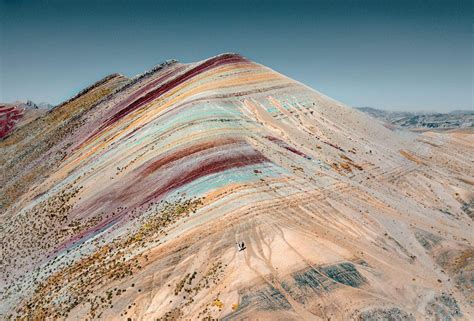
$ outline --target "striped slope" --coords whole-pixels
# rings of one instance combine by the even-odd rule
[[[374,120],[272,70],[236,54],[225,54],[187,65],[172,60],[132,80],[116,75],[98,85],[105,90],[99,95],[87,98],[88,90],[71,101],[88,99],[87,106],[66,113],[69,102],[51,111],[62,114],[61,122],[43,121],[38,146],[34,137],[12,133],[1,148],[10,151],[2,184],[1,249],[1,315],[6,318],[43,319],[170,320],[255,319],[334,320],[361,319],[468,319],[473,316],[473,291],[468,279],[473,277],[472,199],[473,191],[472,135],[460,133],[416,135],[392,132]],[[39,120],[27,125],[39,129]],[[21,163],[25,156],[35,161]]]

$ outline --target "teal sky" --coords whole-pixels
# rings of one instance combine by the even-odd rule
[[[96,0],[42,1],[0,0],[0,101],[7,102],[28,99],[56,104],[68,98],[87,86],[110,73],[119,72],[127,76],[134,76],[167,59],[174,58],[183,62],[193,62],[224,52],[236,52],[285,74],[351,106],[369,106],[393,110],[420,110],[443,111],[473,108],[472,1],[388,1],[384,0],[280,1],[225,1],[186,1]]]

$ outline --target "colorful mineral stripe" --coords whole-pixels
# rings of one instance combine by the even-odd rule
[[[18,108],[14,106],[0,106],[0,139],[4,138],[5,137],[13,130],[16,123],[21,119],[23,115],[23,111]]]

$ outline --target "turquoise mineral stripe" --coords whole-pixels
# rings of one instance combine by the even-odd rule
[[[225,118],[242,118],[242,114],[237,109],[235,105],[230,104],[225,108],[220,108],[218,109],[214,107],[203,105],[197,105],[190,108],[184,108],[179,110],[179,114],[173,114],[170,116],[164,116],[162,117],[158,116],[148,124],[144,126],[142,130],[150,127],[159,133],[164,132],[174,127],[178,127],[179,125],[191,123],[200,119],[208,117]]]
[[[119,146],[124,149],[139,145],[142,145],[148,142],[156,141],[155,147],[161,148],[160,147],[173,144],[173,141],[178,141],[204,131],[212,133],[213,130],[219,130],[219,135],[234,136],[248,136],[248,132],[238,119],[233,119],[229,121],[223,121],[216,118],[210,119],[196,119],[195,121],[187,123],[185,121],[181,124],[187,126],[178,130],[172,131],[173,127],[166,128],[170,131],[170,135],[166,135],[162,137],[165,131],[160,125],[156,124],[153,126],[146,126],[129,138],[127,144]],[[174,126],[177,130],[179,126]]]
[[[181,193],[185,192],[187,196],[198,197],[203,196],[210,191],[233,183],[242,183],[256,181],[266,177],[276,177],[289,175],[288,170],[272,163],[262,163],[264,164],[252,165],[240,168],[231,169],[204,177],[200,178],[181,188],[174,193]],[[260,173],[254,173],[255,170],[262,172]]]
[[[278,114],[279,112],[279,111],[276,107],[272,106],[270,107],[269,107],[265,110],[268,110],[266,111],[272,114]]]
[[[185,139],[189,144],[190,140],[189,138],[202,132],[208,132],[211,136],[216,129],[220,135],[233,136],[248,136],[248,132],[237,122],[230,122],[208,121],[204,120],[203,122],[190,125],[185,128],[171,132],[170,136],[161,137],[162,133],[158,131],[154,133],[141,133],[135,137],[138,140],[134,144],[141,144],[142,140],[155,140],[157,144],[155,146],[158,148],[168,145],[173,145],[174,141],[178,141]]]

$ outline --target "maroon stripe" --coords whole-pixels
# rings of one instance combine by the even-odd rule
[[[166,92],[179,85],[200,73],[224,64],[246,61],[246,59],[241,56],[233,54],[228,54],[215,57],[210,59],[166,83],[154,90],[139,98],[127,106],[116,113],[108,119],[91,135],[85,140],[87,141],[101,133],[106,128],[113,124],[119,119],[134,111],[150,101],[154,100]]]
[[[147,176],[154,172],[158,170],[162,167],[176,161],[190,156],[205,150],[208,150],[217,146],[221,147],[226,145],[239,143],[243,143],[243,140],[232,138],[223,138],[225,139],[220,139],[206,142],[188,147],[177,151],[164,157],[155,160],[144,169],[141,174]]]
[[[181,66],[170,72],[169,72],[161,77],[158,78],[154,80],[145,86],[132,93],[130,96],[128,96],[126,100],[122,101],[119,105],[115,107],[115,109],[119,109],[124,107],[125,106],[130,104],[144,93],[152,88],[161,82],[162,82],[170,78],[184,69],[185,69],[185,66]]]
[[[266,136],[267,139],[275,143],[279,146],[288,150],[298,155],[309,159],[310,157],[305,154],[302,152],[294,148],[289,145],[284,141],[278,138],[271,136]]]
[[[168,184],[157,189],[145,199],[141,205],[145,204],[153,199],[161,199],[163,195],[184,185],[202,177],[224,171],[233,168],[238,168],[269,161],[265,156],[255,150],[252,154],[242,155],[244,154],[230,155],[219,158],[213,158],[209,160],[202,165],[197,167],[186,173],[177,173],[178,175]]]

